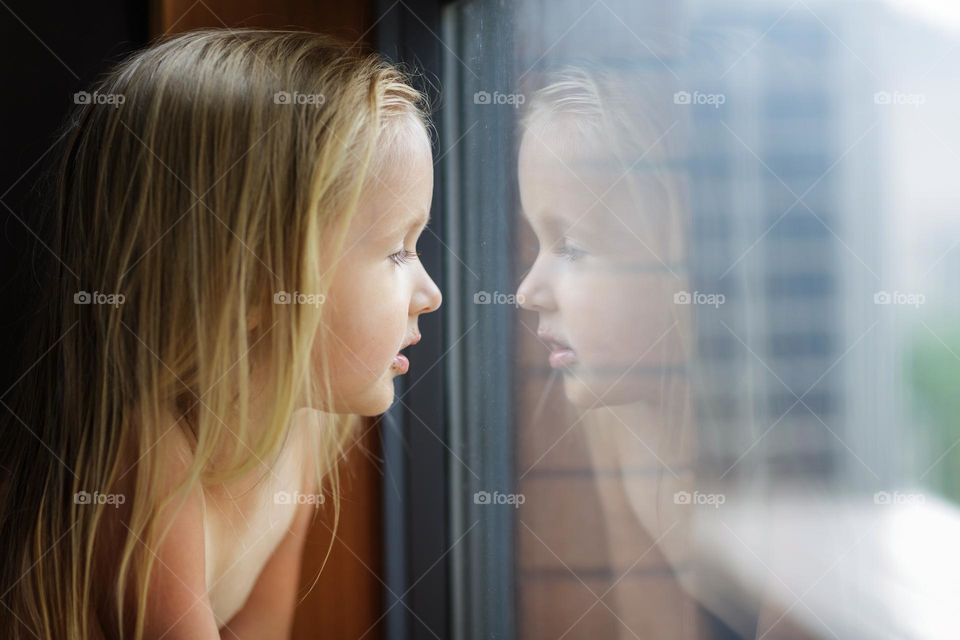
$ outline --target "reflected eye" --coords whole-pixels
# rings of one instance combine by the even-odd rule
[[[419,258],[420,253],[416,251],[409,251],[405,249],[401,249],[401,250],[388,256],[395,264],[400,265],[406,264]]]
[[[563,258],[570,261],[575,261],[587,255],[587,252],[572,245],[564,238],[559,245],[554,247],[554,253]]]

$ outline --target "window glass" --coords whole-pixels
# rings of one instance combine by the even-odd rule
[[[960,531],[960,392],[960,223],[956,177],[960,130],[957,124],[960,11],[936,2],[557,0],[459,1],[447,7],[442,38],[446,50],[442,139],[452,146],[443,161],[450,267],[447,302],[452,325],[448,370],[454,397],[451,473],[455,507],[455,620],[465,635],[530,638],[788,638],[957,637],[957,620],[949,612],[960,562],[951,534]]]

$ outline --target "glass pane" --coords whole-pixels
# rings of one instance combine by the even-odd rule
[[[447,8],[443,39],[448,48],[443,136],[452,147],[444,159],[452,266],[447,299],[453,324],[449,373],[455,392],[453,490],[456,500],[456,618],[464,635],[533,638],[960,638],[960,623],[949,610],[960,591],[955,533],[960,532],[960,292],[955,281],[960,268],[960,189],[952,175],[960,149],[957,113],[960,11],[939,2],[557,0],[459,1]]]

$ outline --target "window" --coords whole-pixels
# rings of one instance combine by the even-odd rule
[[[437,144],[439,224],[427,245],[444,275],[443,341],[427,393],[398,415],[400,433],[427,443],[428,457],[403,477],[421,479],[423,491],[404,492],[408,536],[418,507],[436,526],[401,581],[415,598],[394,637],[529,638],[785,638],[952,637],[957,632],[947,610],[958,559],[945,532],[958,530],[960,323],[958,192],[952,172],[960,140],[955,121],[958,13],[930,2],[656,2],[645,0],[461,0],[407,5],[404,23],[422,38],[412,54],[436,73],[442,87]],[[433,417],[418,425],[421,408]]]

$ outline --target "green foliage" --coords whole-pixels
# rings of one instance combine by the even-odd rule
[[[960,321],[952,322],[947,326],[930,326],[935,335],[921,327],[911,342],[905,361],[905,380],[910,387],[915,402],[914,413],[921,419],[914,425],[918,428],[927,426],[930,448],[928,465],[944,455],[928,474],[927,480],[945,496],[960,502]]]

